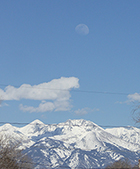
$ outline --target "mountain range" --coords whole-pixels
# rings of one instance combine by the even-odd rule
[[[28,154],[31,157],[35,167],[35,169],[42,169],[51,168],[58,169],[63,168],[63,169],[67,168],[71,169],[104,168],[109,164],[117,160],[127,158],[129,159],[132,165],[137,164],[140,156],[140,129],[130,126],[126,127],[110,128],[105,129],[92,122],[81,119],[79,120],[69,120],[63,123],[55,124],[45,124],[39,120],[36,120],[25,126],[19,128],[7,123],[0,127],[0,134],[5,136],[10,139],[14,141],[20,141],[21,143],[18,149],[23,149],[24,153]]]

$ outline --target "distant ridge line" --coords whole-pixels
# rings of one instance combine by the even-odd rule
[[[30,124],[33,122],[30,123],[28,122],[10,122],[6,121],[8,122],[2,122],[1,120],[0,124],[4,124],[2,125],[9,123],[7,124],[16,125],[42,125],[38,123],[34,124]],[[133,127],[140,128],[140,126],[132,126],[126,125],[128,126],[122,125],[96,125],[100,127],[105,127],[110,128],[110,127],[114,128],[121,127],[128,128]],[[59,123],[55,124],[57,123],[52,124],[54,123],[50,124],[48,123],[49,124],[42,123],[47,126],[48,125],[59,125]],[[73,124],[73,126],[83,126],[81,125],[77,125]],[[69,124],[64,124],[67,125]]]

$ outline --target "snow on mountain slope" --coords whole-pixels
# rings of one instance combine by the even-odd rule
[[[44,137],[48,137],[53,136],[59,134],[60,134],[59,127],[58,129],[57,124],[53,124],[49,125],[45,124],[38,120],[36,120],[27,125],[19,129],[19,131],[23,133],[30,139],[34,141],[36,141]]]
[[[55,140],[48,138],[42,138],[29,148],[25,150],[25,154],[26,152],[28,155],[33,157],[34,164],[35,163],[39,165],[36,165],[36,168],[53,168],[57,166],[61,166],[64,165],[66,159],[70,156],[72,151],[73,151],[73,147],[65,144],[66,143],[60,142],[62,141]]]
[[[81,149],[77,149],[61,141],[48,138],[43,138],[37,142],[29,148],[25,150],[25,154],[26,153],[33,158],[33,162],[37,164],[35,167],[35,169],[55,168],[61,169],[64,168],[69,168],[73,169],[80,168],[103,168],[111,162],[115,162],[113,161],[118,160],[121,158],[129,158],[132,164],[135,164],[138,160],[139,156],[140,155],[135,153],[128,150],[127,151],[124,149],[120,149],[113,145],[109,144],[108,144],[106,149],[104,151],[98,150],[98,151],[95,149],[90,151],[86,151]]]
[[[31,140],[29,139],[28,138],[28,137],[21,132],[20,131],[18,127],[13,127],[10,123],[9,125],[8,123],[0,127],[0,136],[1,136],[3,140],[13,142],[17,141],[16,142],[21,146],[18,148],[23,149],[24,149],[31,146],[31,145],[35,143]]]
[[[113,134],[111,135],[115,135],[115,136],[124,140],[128,142],[130,142],[134,144],[140,144],[140,129],[139,129],[135,127],[128,127],[130,126],[126,127],[112,128],[105,129],[107,130],[104,131],[108,131],[106,132]]]
[[[68,121],[64,123],[60,123],[58,126],[61,130],[61,134],[59,135],[55,135],[51,137],[50,138],[62,141],[69,144],[75,145],[76,148],[79,148],[85,150],[100,149],[104,150],[106,147],[106,143],[109,143],[114,145],[120,147],[126,148],[130,150],[135,151],[138,149],[140,149],[140,144],[126,143],[126,141],[119,138],[107,132],[102,128],[92,122],[83,120],[68,120]]]
[[[140,155],[140,146],[139,142],[140,140],[139,129],[133,128],[104,129],[92,122],[80,119],[81,120],[69,120],[63,123],[47,125],[38,120],[36,120],[29,124],[25,126],[20,128],[14,127],[9,124],[6,124],[0,127],[0,134],[8,135],[12,138],[23,141],[21,146],[28,155],[30,155],[36,165],[35,164],[35,169],[47,168],[49,166],[52,168],[57,168],[59,169],[63,167],[70,168],[74,169],[78,167],[87,168],[102,168],[111,162],[118,160],[121,158],[129,158],[132,163],[136,163]]]
[[[20,127],[20,131],[26,135],[27,136],[31,138],[33,136],[37,136],[43,133],[45,125],[44,123],[38,120],[36,120],[27,125],[21,128]]]
[[[68,144],[74,145],[75,148],[79,148],[84,150],[101,149],[103,149],[102,150],[106,148],[106,143],[109,143],[119,147],[122,147],[128,149],[132,151],[136,151],[140,149],[140,145],[135,142],[128,142],[126,143],[127,140],[121,139],[116,136],[110,132],[108,132],[94,123],[92,122],[81,119],[79,120],[69,120],[63,123],[47,125],[38,120],[36,120],[29,124],[24,127],[20,128],[19,131],[25,135],[30,139],[35,142],[45,137],[53,139],[62,141]]]

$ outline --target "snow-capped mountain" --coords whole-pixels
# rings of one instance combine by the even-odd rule
[[[92,122],[80,119],[82,120],[69,120],[64,123],[55,124],[47,125],[38,120],[36,120],[29,124],[25,126],[20,128],[14,127],[9,124],[6,124],[0,127],[0,133],[9,136],[14,139],[23,141],[20,146],[33,160],[36,169],[47,168],[73,168],[71,169],[80,168],[103,168],[110,163],[121,158],[129,158],[132,164],[137,163],[140,155],[140,129],[132,127],[124,128],[104,129]]]
[[[7,137],[8,139],[9,137],[9,142],[15,142],[15,141],[21,146],[18,148],[23,149],[27,148],[34,144],[35,143],[24,134],[25,133],[20,132],[20,128],[12,126],[12,125],[7,123],[7,124],[4,125],[0,127],[0,136],[1,136],[0,138],[8,141]]]
[[[136,128],[137,127],[132,127],[128,126],[128,127],[111,128],[106,129],[105,131],[106,131],[112,134],[113,135],[114,135],[128,142],[130,142],[134,144],[140,144],[140,129]]]

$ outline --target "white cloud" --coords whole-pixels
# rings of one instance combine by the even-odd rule
[[[136,101],[140,102],[140,94],[138,93],[133,93],[135,94],[130,94],[126,97],[128,97],[129,101]]]
[[[123,101],[117,101],[116,104],[128,104],[129,105],[133,102],[140,102],[140,94],[138,93],[133,93],[135,94],[131,94],[127,95],[128,100],[127,98],[127,100],[122,102]]]
[[[100,110],[98,109],[91,109],[87,107],[85,108],[79,109],[74,112],[78,115],[84,115],[91,112],[98,111]]]
[[[32,86],[28,84],[24,84],[22,85],[18,88],[16,88],[12,86],[7,86],[5,89],[5,90],[0,89],[0,93],[2,101],[3,100],[19,100],[23,99],[40,100],[56,100],[54,99],[62,100],[62,99],[66,100],[70,98],[70,95],[69,90],[73,88],[79,88],[79,82],[78,84],[79,79],[74,77],[64,78],[66,77],[62,77],[59,79],[55,79],[47,83],[40,83],[42,84]]]
[[[31,113],[36,112],[40,112],[55,111],[66,111],[70,110],[72,106],[69,101],[70,100],[62,101],[62,102],[57,100],[54,102],[50,102],[42,101],[39,105],[38,107],[26,106],[27,105],[23,106],[21,103],[19,106],[20,110],[24,111],[25,112],[29,112]]]
[[[20,109],[24,111],[35,112],[55,111],[63,111],[70,110],[71,106],[70,101],[71,94],[70,96],[70,90],[73,88],[79,88],[79,79],[75,77],[71,77],[65,78],[67,77],[62,77],[59,79],[55,79],[47,83],[40,83],[42,84],[32,86],[28,84],[24,84],[19,87],[20,88],[16,88],[13,86],[7,86],[4,90],[0,89],[0,95],[2,100],[18,100],[25,99],[36,100],[40,100],[42,101],[39,105],[38,107],[26,106],[20,105]],[[49,100],[48,102],[45,100]]]
[[[51,102],[44,102],[42,101],[39,105],[38,107],[27,106],[23,106],[21,103],[20,106],[19,106],[21,110],[25,112],[28,111],[32,113],[33,112],[40,112],[53,111],[55,107],[53,103]]]

